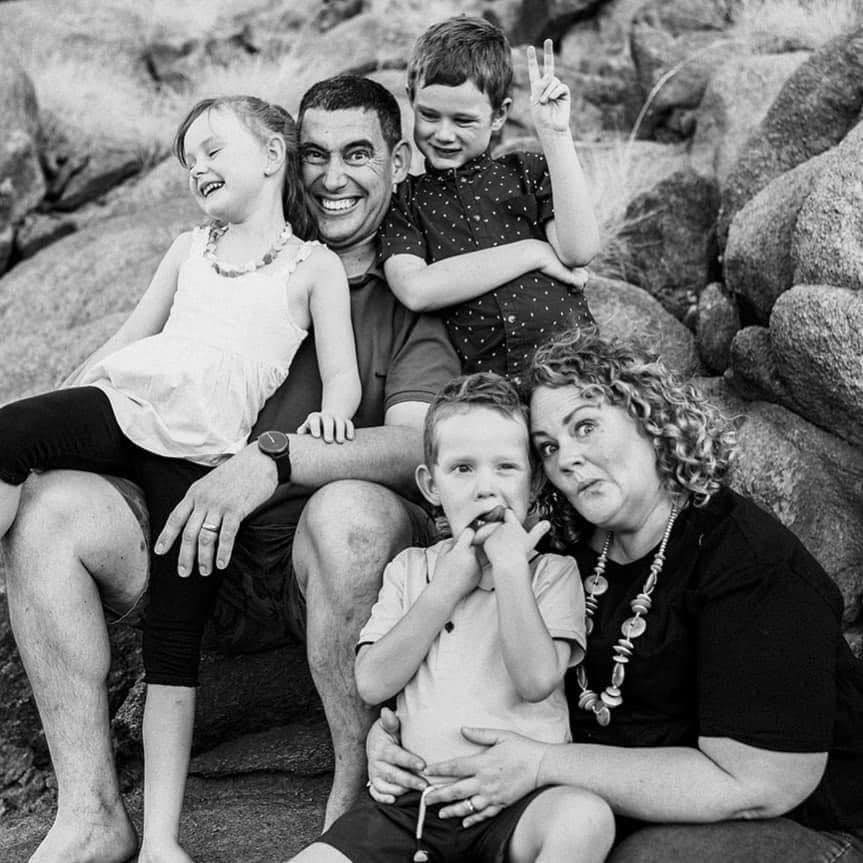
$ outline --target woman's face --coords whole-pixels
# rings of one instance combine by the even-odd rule
[[[581,389],[573,385],[559,388],[538,387],[531,397],[531,436],[548,479],[561,491],[579,514],[592,524],[615,531],[635,531],[642,525],[656,506],[663,493],[652,443],[625,409],[611,404],[597,394],[586,397]]]

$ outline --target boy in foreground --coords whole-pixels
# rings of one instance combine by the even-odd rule
[[[415,311],[444,310],[443,318],[465,372],[490,371],[517,378],[536,345],[558,328],[594,326],[582,289],[587,273],[570,269],[586,265],[599,249],[599,236],[590,194],[570,133],[570,89],[554,75],[552,40],[545,41],[542,72],[532,46],[528,51],[532,116],[543,153],[511,152],[493,160],[489,153],[491,137],[503,127],[511,105],[512,61],[510,46],[502,30],[484,19],[461,16],[433,25],[417,41],[408,65],[407,86],[414,113],[414,141],[425,158],[426,173],[402,182],[380,231],[381,253],[388,285],[403,304]]]
[[[525,530],[533,485],[526,412],[514,388],[498,375],[481,373],[459,378],[447,385],[429,406],[424,433],[425,463],[417,469],[417,483],[426,500],[442,509],[453,535],[429,548],[407,548],[388,565],[378,600],[359,638],[356,672],[359,694],[371,705],[396,697],[404,745],[428,764],[481,749],[460,736],[462,726],[502,727],[552,743],[571,739],[562,679],[568,667],[581,661],[585,640],[583,595],[573,559],[534,551],[548,527],[545,521]],[[375,861],[429,861],[602,861],[613,843],[612,812],[602,799],[571,786],[539,789],[493,817],[466,828],[425,809],[425,793],[408,792],[390,805],[365,797],[295,859],[296,863],[371,863]],[[432,788],[436,778],[423,776]]]

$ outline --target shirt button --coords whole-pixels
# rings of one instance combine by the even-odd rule
[[[508,323],[512,324],[516,322],[516,315],[512,314],[511,314],[506,317],[507,324]]]

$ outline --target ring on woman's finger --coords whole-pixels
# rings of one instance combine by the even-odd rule
[[[476,814],[477,811],[471,799],[467,798],[465,801],[466,803],[469,808],[470,814]]]
[[[220,525],[215,525],[208,523],[203,523],[201,529],[211,532],[216,532],[217,534],[220,530]]]

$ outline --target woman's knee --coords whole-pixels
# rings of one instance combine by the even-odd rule
[[[539,799],[544,806],[543,817],[545,824],[545,841],[553,847],[567,847],[592,852],[590,859],[604,859],[613,844],[615,832],[615,818],[610,806],[605,800],[589,791],[569,786],[556,786],[543,792]]]

